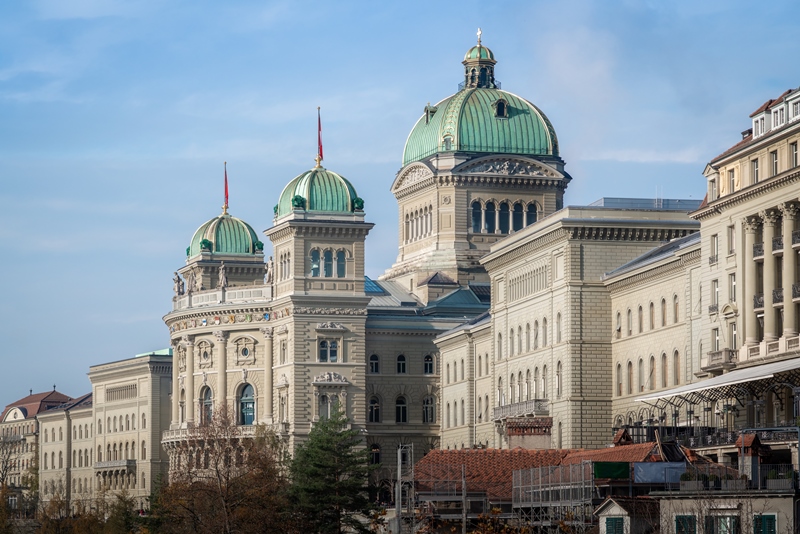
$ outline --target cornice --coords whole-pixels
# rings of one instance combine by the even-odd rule
[[[648,268],[634,274],[622,275],[619,280],[606,284],[610,291],[613,292],[645,285],[653,285],[653,277],[663,277],[683,271],[690,266],[699,265],[701,257],[701,251],[699,247],[697,249],[678,257],[674,257],[666,263],[661,264],[654,267]]]
[[[788,171],[782,175],[779,175],[762,182],[749,186],[733,194],[726,195],[712,202],[705,208],[695,211],[689,215],[696,220],[703,220],[722,213],[723,210],[748,202],[757,197],[764,195],[793,183],[800,181],[800,170],[796,169],[792,169],[793,172]]]
[[[522,257],[527,256],[535,252],[547,247],[560,240],[569,239],[569,231],[565,228],[557,228],[541,236],[536,238],[520,246],[516,246],[512,248],[507,252],[498,251],[496,256],[480,260],[482,265],[488,270],[508,264]]]
[[[463,174],[437,173],[402,189],[394,192],[397,199],[406,198],[432,186],[453,186],[457,187],[472,186],[499,186],[523,189],[534,187],[541,189],[554,189],[562,191],[566,190],[568,179],[556,177],[547,177],[504,175],[486,174]]]

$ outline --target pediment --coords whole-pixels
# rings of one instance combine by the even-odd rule
[[[738,315],[738,309],[735,303],[728,303],[724,304],[720,309],[719,314],[727,318],[730,318]]]
[[[431,169],[425,165],[417,162],[410,165],[406,168],[402,170],[392,185],[391,190],[393,192],[403,189],[425,180],[433,176],[433,173]]]
[[[552,167],[541,162],[535,160],[524,158],[507,158],[492,156],[492,157],[469,161],[453,169],[453,174],[477,174],[511,176],[542,178],[553,178],[558,179],[563,178],[563,174]]]

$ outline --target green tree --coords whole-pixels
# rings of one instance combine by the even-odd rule
[[[323,534],[347,532],[370,532],[370,520],[373,507],[369,497],[369,475],[372,469],[369,464],[369,454],[357,430],[348,428],[348,419],[337,409],[329,418],[321,420],[312,428],[307,442],[298,447],[290,467],[291,482],[290,503],[305,531]]]

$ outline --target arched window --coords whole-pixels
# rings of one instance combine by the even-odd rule
[[[517,353],[522,355],[523,351],[523,344],[522,331],[522,327],[518,325],[517,332]]]
[[[464,399],[461,399],[460,412],[460,420],[462,425],[466,425],[465,410],[465,403]]]
[[[509,389],[509,403],[513,404],[516,402],[515,400],[516,382],[516,378],[514,374],[511,374],[510,378]]]
[[[560,398],[562,391],[562,366],[561,361],[557,362],[556,377],[556,397]]]
[[[376,444],[372,444],[370,448],[370,460],[369,458],[370,465],[377,465],[381,463],[381,450],[380,445]]]
[[[480,395],[477,400],[477,421],[478,423],[482,422],[482,398]]]
[[[674,368],[673,372],[674,374],[673,385],[680,385],[680,365],[679,352],[675,349],[673,356],[673,368]]]
[[[499,228],[501,234],[508,234],[510,230],[510,210],[508,202],[502,202],[499,206]]]
[[[116,432],[118,431],[117,418],[115,415],[113,418],[113,426],[114,432]],[[61,429],[59,429],[59,434],[61,433]],[[61,435],[60,438],[61,440]]]
[[[623,392],[622,368],[621,364],[617,364],[616,369],[616,384],[617,382],[616,392],[617,396],[622,396]]]
[[[323,254],[323,273],[324,277],[333,277],[333,254],[331,250],[326,250]]]
[[[396,399],[396,423],[407,423],[407,405],[405,397],[401,396]]]
[[[477,369],[477,376],[480,377],[482,376],[482,355],[479,354],[478,356]]]
[[[63,468],[63,455],[62,451],[59,451],[59,469]]]
[[[240,414],[239,423],[241,425],[252,425],[254,421],[255,410],[254,387],[250,384],[246,384],[241,390],[239,402],[239,410]]]
[[[661,300],[661,326],[664,327],[667,325],[667,310],[666,301],[663,297]]]
[[[502,334],[498,334],[497,347],[497,358],[498,360],[502,360],[503,355]]]
[[[471,217],[472,233],[481,233],[482,221],[482,210],[480,202],[476,200],[472,202],[471,207]]]
[[[550,397],[549,396],[547,385],[547,377],[548,379],[547,370],[547,365],[543,366],[542,377],[542,397],[546,399]]]
[[[617,311],[616,318],[615,336],[618,340],[619,339],[621,335],[621,314]]]
[[[673,319],[674,323],[678,323],[679,318],[678,305],[678,299],[677,295],[673,295]]]
[[[496,118],[507,118],[507,103],[501,99],[496,102],[495,110],[496,112],[495,114]]]
[[[337,272],[336,276],[339,278],[344,278],[346,275],[346,269],[345,252],[341,250],[336,253],[336,272]]]
[[[520,231],[524,226],[524,209],[522,203],[515,203],[513,207],[512,222],[512,227],[514,231]]]
[[[450,365],[448,362],[446,365],[446,383],[449,384],[450,384],[451,379],[450,372]]]
[[[561,315],[559,312],[556,317],[556,343],[560,343],[562,339],[562,326]]]
[[[213,414],[213,397],[212,390],[207,386],[202,389],[200,396],[201,402],[201,424],[208,424],[211,422]]]
[[[450,428],[451,426],[451,407],[449,401],[446,405],[446,428]]]
[[[369,363],[369,367],[370,373],[374,374],[378,374],[380,371],[379,356],[374,354],[370,356]]]
[[[633,394],[633,364],[629,361],[627,364],[627,394]]]
[[[533,391],[533,395],[534,399],[541,398],[540,389],[540,379],[539,368],[535,366],[534,375],[533,386],[534,390]]]
[[[644,365],[643,360],[641,357],[638,362],[638,372],[637,377],[639,388],[639,392],[644,392]]]
[[[311,263],[310,273],[312,277],[320,277],[320,250],[312,250],[310,257],[310,265]]]
[[[501,406],[505,405],[505,393],[503,389],[502,377],[498,378],[497,401],[499,406]]]
[[[431,424],[435,423],[435,398],[430,395],[423,398],[423,423]]]
[[[662,388],[667,387],[668,381],[668,372],[667,357],[666,353],[662,353],[661,358],[661,363],[662,375],[661,386]]]
[[[655,386],[655,357],[651,354],[650,360],[648,382],[648,389],[653,390]]]
[[[98,434],[102,434],[102,420],[100,419],[99,418],[97,422],[98,430]]]
[[[141,429],[146,429],[146,418],[145,414],[142,414],[141,420]]]
[[[495,204],[492,202],[487,202],[485,206],[485,233],[495,233],[496,225],[496,215]]]
[[[542,346],[545,347],[548,345],[548,338],[547,319],[543,317],[542,324]]]
[[[424,357],[423,368],[424,374],[429,375],[434,374],[434,363],[432,355],[427,355]]]
[[[531,203],[527,205],[526,214],[526,226],[533,224],[537,221],[537,207],[535,203]]]
[[[649,321],[650,325],[649,326],[650,330],[654,330],[655,328],[655,312],[654,303],[650,301],[649,310]]]
[[[525,383],[525,400],[531,400],[531,372],[529,368],[526,372]]]
[[[368,422],[373,423],[378,423],[381,421],[380,416],[380,402],[377,396],[372,396],[369,401],[368,416]]]
[[[530,324],[526,322],[525,333],[525,347],[528,353],[531,349]]]
[[[328,362],[328,353],[329,349],[327,340],[323,340],[319,342],[319,362]]]
[[[513,357],[515,353],[514,335],[514,331],[513,327],[512,327],[509,332],[509,356]]]
[[[538,321],[535,321],[534,323],[533,336],[534,334],[533,347],[534,350],[538,349],[539,345],[539,325]]]
[[[638,306],[638,333],[642,333],[643,331],[643,310],[642,306]]]
[[[461,359],[460,364],[460,380],[464,381],[463,380],[465,379],[465,364],[464,359]]]
[[[406,372],[406,360],[405,356],[401,354],[401,355],[397,356],[396,362],[396,366],[397,374],[405,374]]]

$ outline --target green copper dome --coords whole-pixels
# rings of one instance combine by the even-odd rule
[[[488,48],[480,45],[476,45],[469,49],[465,55],[464,60],[477,59],[486,59],[495,60],[494,55],[492,51]]]
[[[412,130],[406,142],[403,158],[403,165],[418,161],[440,152],[450,152],[505,153],[538,156],[558,156],[558,143],[554,128],[543,112],[530,102],[514,94],[494,88],[466,88],[433,107],[429,106]]]
[[[225,212],[221,215],[212,219],[200,226],[194,234],[187,252],[187,256],[192,257],[204,251],[222,254],[254,254],[263,252],[263,243],[259,241],[256,233],[249,224]]]
[[[276,218],[283,217],[297,208],[308,212],[349,213],[363,209],[363,201],[358,197],[354,187],[348,180],[336,173],[320,166],[305,172],[290,181],[282,191],[275,213]]]

